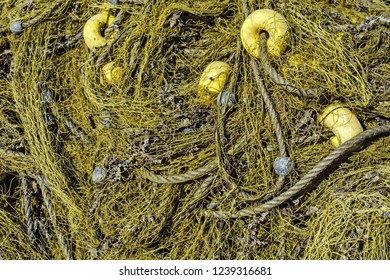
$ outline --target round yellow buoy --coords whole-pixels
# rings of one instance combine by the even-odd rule
[[[288,29],[288,25],[286,20],[281,14],[269,9],[261,9],[253,12],[246,18],[241,28],[241,40],[244,47],[250,55],[256,58],[260,58],[260,31],[266,31],[269,37],[267,41],[267,51],[271,56],[276,57],[280,56],[286,48],[289,40]]]
[[[205,69],[200,78],[198,89],[199,99],[198,97],[199,102],[204,104],[208,104],[213,101],[220,92],[222,92],[231,69],[230,65],[224,62],[218,61],[214,61],[207,65]]]
[[[116,84],[120,82],[123,76],[123,68],[121,67],[115,66],[114,62],[111,62],[104,65],[103,66],[101,71],[100,82],[103,85],[109,84],[111,85]]]
[[[107,43],[107,39],[103,36],[101,32],[102,28],[106,27],[112,24],[115,18],[114,16],[110,15],[106,12],[103,12],[92,17],[88,20],[84,26],[83,30],[83,34],[84,40],[89,49],[97,48],[105,46]]]
[[[341,106],[342,105],[333,104],[324,109],[322,113],[319,117],[319,121],[327,128],[332,130],[332,132],[336,135],[329,138],[333,146],[337,147],[360,133],[363,132],[363,128],[360,123],[356,116],[348,109]]]

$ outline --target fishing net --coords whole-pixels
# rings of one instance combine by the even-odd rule
[[[390,103],[390,9],[386,1],[373,0],[327,1],[271,0],[245,1],[221,0],[206,1],[191,0],[122,0],[117,6],[106,1],[65,0],[49,1],[4,0],[0,5],[0,259],[388,259],[390,255],[390,143],[389,133]],[[318,117],[326,106],[340,103],[356,115],[365,130],[381,127],[388,129],[373,139],[362,138],[348,148],[291,197],[265,208],[268,202],[289,190],[335,149],[329,142],[332,132],[320,123]],[[289,45],[280,57],[252,59],[241,44],[240,31],[246,13],[265,8],[273,9],[285,17],[289,27]],[[218,107],[215,95],[207,105],[199,101],[198,84],[203,71],[211,61],[224,61],[233,68],[225,84],[225,91],[234,94],[235,105]],[[112,16],[114,23],[99,30],[107,42],[104,46],[91,49],[86,46],[82,31],[86,22],[97,13]],[[314,96],[294,95],[276,80],[269,68],[299,89],[316,89]],[[286,176],[276,175],[273,162],[281,155],[292,160],[292,171]],[[111,73],[107,65],[117,67]]]

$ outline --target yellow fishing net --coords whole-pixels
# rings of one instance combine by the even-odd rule
[[[4,0],[0,5],[0,259],[369,259],[388,259],[390,254],[390,137],[383,137],[367,144],[359,151],[329,167],[326,173],[320,175],[309,190],[268,211],[247,217],[221,219],[207,213],[218,211],[229,213],[258,205],[291,187],[335,148],[328,141],[332,133],[318,122],[318,115],[330,104],[339,103],[354,112],[365,129],[390,124],[390,9],[387,2],[376,0],[324,1],[268,0],[262,1],[202,0],[122,0],[118,6],[105,1],[68,0],[46,1]],[[322,89],[314,98],[299,97],[287,92],[264,71],[259,72],[276,110],[293,168],[279,191],[275,189],[276,175],[273,166],[279,152],[272,119],[261,97],[249,56],[241,44],[240,29],[245,17],[244,4],[252,11],[265,8],[273,9],[284,16],[289,26],[289,45],[281,56],[270,61],[275,70],[299,89]],[[199,102],[198,83],[203,71],[211,61],[224,61],[233,68],[224,88],[235,94],[236,103],[230,109],[222,110],[215,103],[205,105]],[[99,13],[114,16],[114,23],[99,30],[107,42],[102,48],[89,49],[84,42],[83,27],[91,17]],[[174,184],[152,182],[145,171],[166,177],[184,174],[209,165],[214,161],[215,165],[193,180]],[[118,68],[107,78],[103,66],[109,64]],[[261,60],[255,60],[262,70]]]

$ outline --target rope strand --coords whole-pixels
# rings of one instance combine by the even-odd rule
[[[222,219],[245,217],[254,216],[272,209],[281,205],[289,200],[298,193],[313,187],[314,181],[319,178],[319,175],[329,168],[333,164],[341,159],[348,154],[359,148],[361,144],[378,137],[390,134],[390,125],[384,125],[368,130],[364,131],[358,135],[342,144],[323,159],[315,166],[292,187],[278,196],[265,203],[255,207],[242,209],[234,213],[219,211],[212,212],[207,210],[203,213],[206,215],[211,215],[214,217]]]
[[[41,175],[36,175],[35,178],[40,186],[40,188],[46,208],[47,208],[50,219],[56,231],[57,238],[64,255],[67,260],[72,260],[73,258],[70,250],[63,234],[63,232],[61,228],[57,223],[54,206],[53,206],[51,198],[47,188],[48,184],[45,178]]]

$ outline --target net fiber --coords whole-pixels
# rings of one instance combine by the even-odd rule
[[[383,1],[344,0],[340,1],[258,0],[254,1],[216,0],[145,0],[121,1],[117,6],[103,0],[49,1],[2,0],[0,8],[0,259],[388,259],[390,255],[390,50],[390,7]],[[268,57],[265,42],[269,35],[262,33],[261,58],[251,58],[241,43],[240,30],[246,14],[263,8],[272,9],[284,16],[288,24],[289,44],[280,57]],[[198,92],[199,79],[206,66],[213,61],[226,61],[232,68],[224,89],[234,93],[236,102],[232,107],[218,107],[213,96],[212,104],[201,104]],[[317,120],[323,109],[335,102],[355,113],[366,132],[335,149],[328,139],[334,134]],[[113,17],[113,23],[95,31],[106,40],[102,47],[88,49],[82,30],[90,18],[98,13]],[[280,156],[289,156],[294,166],[289,176],[278,176],[273,169],[274,160]],[[323,158],[327,164],[316,173]],[[300,185],[308,176],[311,182]],[[277,204],[263,208],[278,199]],[[284,193],[292,194],[280,200]]]

